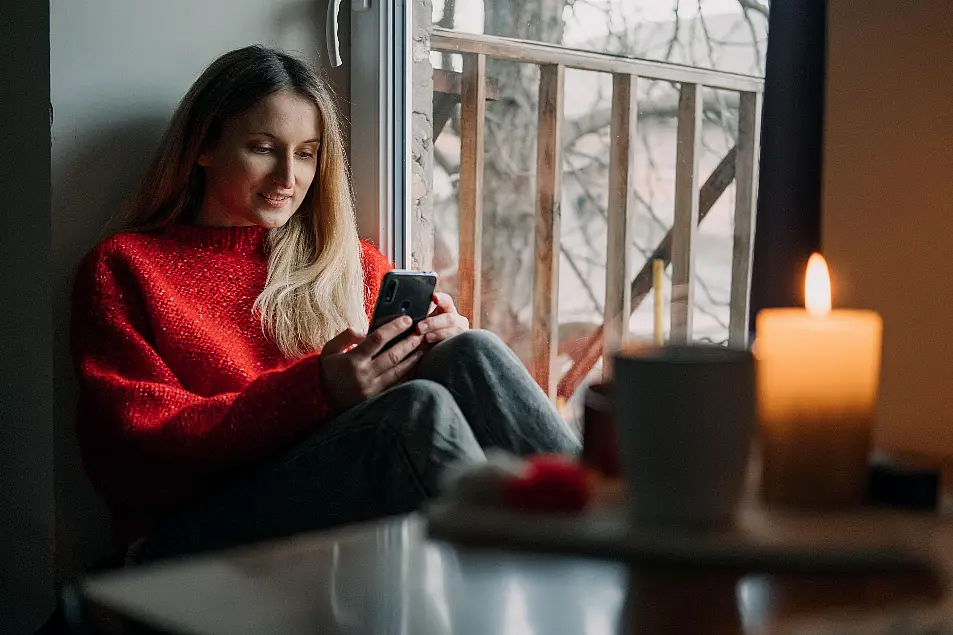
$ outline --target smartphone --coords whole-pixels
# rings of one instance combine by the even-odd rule
[[[370,326],[370,332],[400,316],[409,315],[413,320],[413,325],[385,345],[382,352],[415,332],[416,324],[428,316],[437,280],[437,274],[433,272],[422,272],[410,270],[393,270],[386,273],[382,281]]]

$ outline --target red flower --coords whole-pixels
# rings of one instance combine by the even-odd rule
[[[590,498],[589,480],[584,468],[572,460],[556,455],[538,455],[528,460],[522,474],[510,477],[504,483],[503,498],[507,506],[527,511],[548,512],[578,512],[585,508]]]

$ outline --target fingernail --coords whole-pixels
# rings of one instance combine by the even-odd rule
[[[408,316],[403,316],[401,319],[401,325],[404,326],[408,326],[412,324],[412,318]]]
[[[425,322],[422,322],[418,323],[418,329],[420,333],[423,333],[427,331],[429,327]]]

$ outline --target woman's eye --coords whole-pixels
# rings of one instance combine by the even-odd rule
[[[259,154],[266,154],[270,152],[272,148],[265,146],[253,146],[252,151]]]
[[[314,158],[314,153],[310,152],[299,152],[298,154],[299,158],[307,160]]]

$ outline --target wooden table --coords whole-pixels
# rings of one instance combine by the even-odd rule
[[[595,635],[614,633],[740,633],[792,622],[846,608],[872,610],[885,604],[930,606],[944,594],[939,581],[924,573],[871,574],[847,576],[768,576],[745,572],[631,568],[617,561],[482,549],[467,549],[428,539],[422,518],[412,515],[328,532],[297,536],[271,544],[95,576],[81,581],[72,597],[93,632],[218,635],[316,633],[406,633],[414,635],[508,633]]]

